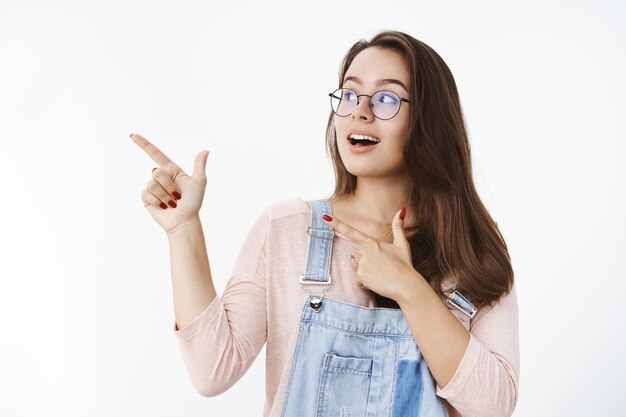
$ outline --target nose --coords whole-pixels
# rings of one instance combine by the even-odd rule
[[[372,121],[375,117],[372,112],[370,107],[370,103],[371,98],[367,96],[363,96],[359,98],[359,102],[357,106],[353,109],[352,114],[353,118],[356,118],[362,120],[368,121]]]

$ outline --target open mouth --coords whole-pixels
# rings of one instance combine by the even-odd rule
[[[376,144],[378,143],[367,140],[363,140],[353,139],[349,138],[349,142],[353,145],[360,146],[371,146]]]
[[[375,145],[381,141],[377,139],[370,137],[366,137],[362,135],[352,135],[346,139],[352,144],[350,145],[357,146],[371,146]]]

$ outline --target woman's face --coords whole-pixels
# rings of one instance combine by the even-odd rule
[[[334,119],[338,149],[343,163],[349,172],[358,177],[383,177],[397,174],[404,171],[403,149],[408,131],[409,111],[409,103],[402,102],[399,112],[390,120],[382,120],[374,116],[370,107],[370,98],[362,96],[350,115],[345,117],[334,115]],[[359,53],[352,62],[346,73],[342,87],[354,90],[358,95],[365,94],[370,95],[379,90],[393,91],[401,98],[409,99],[409,75],[403,57],[397,51],[376,47],[369,47]],[[354,131],[379,139],[377,144],[364,147],[360,145],[351,145],[349,137]]]

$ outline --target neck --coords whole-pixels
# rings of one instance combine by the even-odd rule
[[[375,178],[357,177],[357,185],[354,192],[346,197],[346,201],[358,216],[371,222],[381,225],[390,225],[397,211],[404,207],[408,206],[409,191],[410,187],[409,182],[405,175],[391,177]]]

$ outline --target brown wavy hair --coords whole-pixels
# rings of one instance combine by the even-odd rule
[[[359,39],[346,53],[339,70],[339,87],[343,86],[345,74],[358,53],[369,47],[380,47],[397,51],[404,59],[410,76],[409,85],[410,114],[408,131],[403,153],[403,158],[410,180],[410,189],[407,208],[418,222],[404,227],[411,247],[413,266],[425,278],[440,297],[445,297],[441,285],[443,280],[452,277],[457,289],[478,308],[492,303],[510,291],[514,280],[510,258],[504,238],[476,192],[472,174],[470,148],[458,93],[454,78],[446,63],[431,47],[409,35],[398,31],[381,31],[370,40]],[[336,181],[332,199],[354,193],[357,178],[347,170],[342,161],[337,147],[333,113],[331,110],[326,131],[326,148],[334,167]]]

